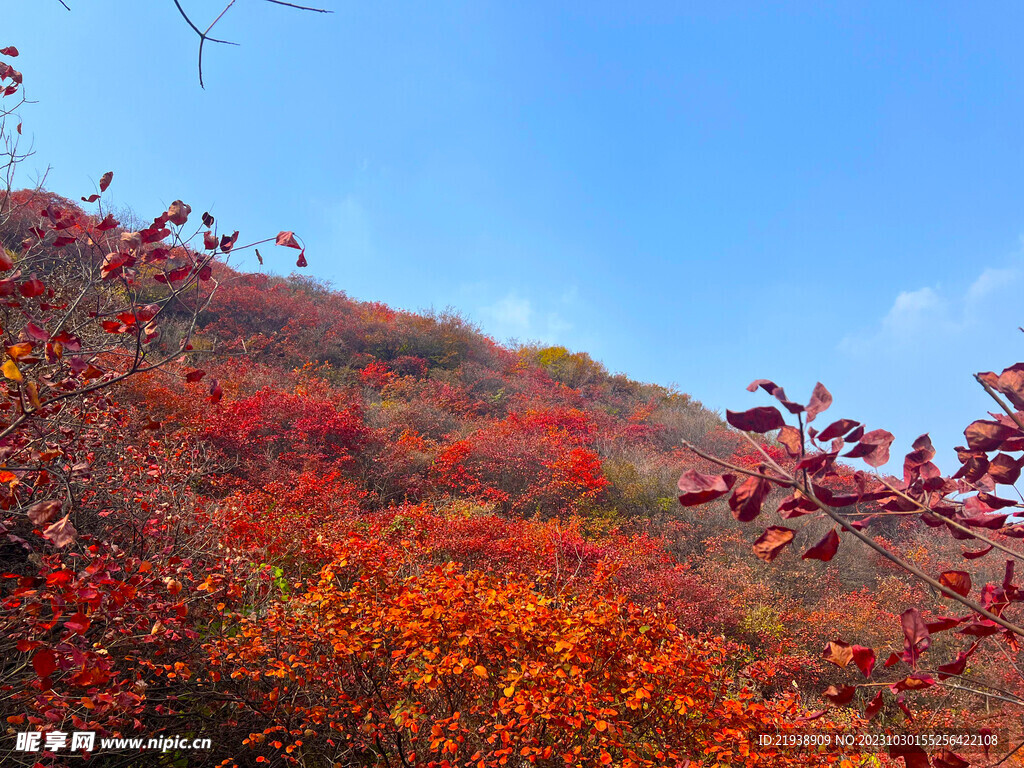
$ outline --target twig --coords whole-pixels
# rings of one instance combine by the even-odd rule
[[[999,395],[995,392],[991,386],[981,379],[980,374],[975,374],[974,377],[976,380],[992,398],[1023,431],[1024,429],[1024,424],[1016,412],[1007,405]]]
[[[198,61],[199,79],[201,88],[205,88],[203,80],[202,61],[203,49],[204,43],[208,40],[215,43],[238,46],[238,43],[210,37],[209,32],[213,27],[234,4],[235,0],[232,0],[209,26],[205,32],[201,31],[189,17],[180,4],[179,0],[173,0],[180,14],[187,23],[200,38]]]
[[[680,441],[681,446],[689,450],[697,455],[723,467],[748,476],[752,476],[790,487],[792,486],[793,482],[792,478],[786,477],[780,478],[767,475],[759,472],[744,468],[738,466],[729,462],[704,452],[685,440]]]
[[[920,511],[941,519],[954,528],[970,535],[974,538],[997,549],[1024,563],[1024,554],[1011,549],[993,540],[971,528],[967,527],[911,497],[893,486],[884,479],[878,478],[885,487],[905,500],[916,505]]]
[[[284,2],[284,0],[266,0],[267,2],[300,10],[322,13],[333,13],[333,11],[329,10],[299,5],[288,2]]]
[[[998,763],[993,764],[992,768],[994,768],[1004,763],[1024,746],[1024,741],[1022,741],[1002,759]]]
[[[985,608],[981,604],[963,596],[942,584],[914,565],[887,550],[870,537],[852,527],[849,522],[822,501],[810,489],[800,488],[801,492],[823,512],[859,540],[874,550],[886,559],[902,568],[941,593],[1019,636],[1024,638],[1024,628],[1006,620]]]
[[[1010,698],[964,686],[962,686],[946,682],[938,683],[947,688],[971,693],[988,698],[994,699],[1019,706],[1024,703],[1021,699],[1014,698]]]

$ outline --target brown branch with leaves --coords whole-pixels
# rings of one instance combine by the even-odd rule
[[[869,720],[883,707],[883,691],[887,686],[906,713],[905,694],[939,686],[964,692],[963,679],[987,689],[992,698],[1015,705],[1024,703],[1024,691],[1010,694],[983,681],[962,677],[969,661],[988,637],[1008,660],[1007,647],[1016,652],[1024,627],[1006,614],[1013,605],[1024,602],[1024,590],[1014,583],[1014,565],[1024,554],[1007,540],[1024,538],[1024,524],[1012,518],[1021,503],[996,495],[998,485],[1014,486],[1024,465],[1024,362],[997,373],[979,373],[975,378],[1003,411],[989,420],[977,420],[964,429],[967,445],[956,449],[962,468],[947,478],[932,461],[936,453],[927,434],[918,438],[904,459],[902,479],[883,476],[878,469],[888,462],[893,435],[882,429],[867,431],[861,422],[840,418],[819,431],[810,424],[833,403],[831,394],[819,382],[807,404],[793,402],[772,380],[756,380],[747,389],[752,392],[762,389],[774,397],[782,407],[764,406],[726,414],[727,421],[755,448],[755,466],[743,466],[685,441],[682,447],[723,470],[721,475],[707,475],[690,468],[678,481],[682,506],[698,506],[726,497],[734,518],[746,524],[760,517],[775,489],[789,492],[774,508],[786,522],[803,516],[826,517],[838,526],[803,552],[802,559],[830,562],[842,544],[840,534],[865,546],[941,596],[968,609],[967,615],[926,620],[918,607],[909,607],[900,615],[904,641],[903,654],[891,653],[884,666],[907,665],[910,673],[886,683],[866,682],[827,689],[822,695],[835,704],[849,704],[858,688],[879,689],[864,711]],[[864,531],[875,516],[916,516],[929,527],[948,531],[957,540],[982,542],[987,548],[962,555],[976,561],[994,550],[1008,556],[1002,583],[987,583],[975,599],[970,573],[951,569],[934,576]],[[869,679],[877,661],[875,650],[838,639],[827,644],[821,657],[843,668],[852,662]],[[955,629],[969,644],[953,661],[925,669],[920,663],[935,634]],[[770,563],[796,540],[798,531],[784,525],[768,526],[752,546],[755,556]],[[840,459],[863,459],[873,472],[854,471]],[[774,458],[768,444],[750,436],[774,433]],[[796,425],[788,424],[782,410],[795,417]],[[1024,674],[1011,663],[1023,685]],[[865,518],[864,505],[876,511]]]

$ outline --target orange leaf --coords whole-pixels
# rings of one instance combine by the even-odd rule
[[[6,350],[7,354],[14,360],[19,360],[31,354],[33,347],[30,342],[23,342],[7,347]]]
[[[0,370],[6,378],[15,382],[20,383],[24,381],[24,378],[19,369],[13,360],[8,360],[0,368]]]

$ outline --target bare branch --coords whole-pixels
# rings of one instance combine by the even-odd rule
[[[976,380],[993,399],[1022,430],[1024,430],[1024,425],[1017,412],[1009,407],[1005,402],[993,389],[993,388],[982,379],[978,373],[973,376]]]
[[[719,465],[720,466],[748,476],[752,476],[756,477],[789,487],[794,487],[794,481],[792,477],[786,476],[780,478],[771,476],[735,465],[729,462],[707,453],[697,448],[686,440],[682,440],[680,443],[683,447],[697,455]]]
[[[284,2],[284,0],[267,0],[265,1],[274,4],[288,7],[299,10],[321,13],[334,13],[330,10],[317,8],[299,5],[288,2]]]
[[[234,42],[215,38],[209,36],[209,32],[213,27],[234,4],[235,0],[232,0],[217,17],[207,28],[205,32],[201,31],[185,12],[178,0],[173,1],[180,14],[187,23],[200,38],[198,61],[199,80],[201,88],[205,88],[203,77],[202,65],[203,47],[206,41],[223,44],[236,46],[239,44]]]

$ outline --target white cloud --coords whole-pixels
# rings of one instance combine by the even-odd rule
[[[966,295],[967,311],[975,311],[982,308],[978,305],[986,299],[1013,284],[1020,278],[1021,273],[1020,269],[1015,267],[1003,268],[993,268],[989,267],[984,270],[969,288]]]
[[[532,325],[533,308],[530,299],[521,298],[513,293],[509,293],[492,305],[483,308],[483,314],[487,316],[499,326],[515,334],[524,334],[528,333]]]
[[[854,332],[844,337],[839,344],[840,351],[856,356],[876,354],[900,355],[968,342],[973,332],[1009,322],[1015,327],[1024,319],[1010,317],[1018,312],[1017,303],[1011,300],[1017,293],[1022,272],[1018,266],[1003,268],[985,268],[967,288],[959,291],[944,290],[939,286],[927,286],[914,290],[900,292],[887,312],[875,327]]]
[[[480,307],[477,312],[484,331],[499,340],[515,339],[522,342],[536,341],[545,344],[566,344],[568,335],[574,330],[574,324],[563,315],[568,305],[575,303],[575,289],[571,289],[550,307],[541,299],[521,297],[516,291],[510,291],[495,301]]]

